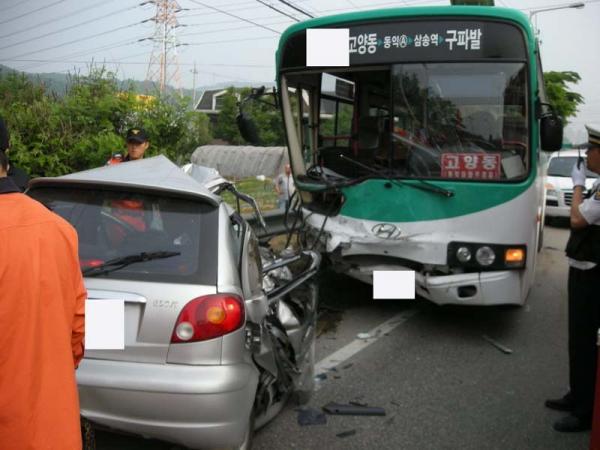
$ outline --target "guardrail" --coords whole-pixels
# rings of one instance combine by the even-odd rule
[[[279,235],[287,234],[290,230],[286,228],[284,221],[285,215],[282,210],[275,210],[271,211],[263,212],[263,217],[267,226],[267,230],[265,231],[258,222],[254,214],[251,213],[243,215],[243,218],[251,225],[257,236],[260,239],[273,237]],[[287,217],[287,224],[289,228],[291,228],[296,218],[296,214],[300,214],[293,211],[289,211]],[[301,221],[301,216],[296,221],[296,230],[300,229]]]

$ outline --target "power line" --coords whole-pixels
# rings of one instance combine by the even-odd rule
[[[281,3],[293,9],[298,12],[307,16],[310,18],[314,18],[315,16],[309,13],[298,7],[292,3],[286,0],[277,0]]]
[[[20,45],[40,39],[56,34],[86,25],[123,12],[129,10],[139,7],[135,4],[134,6],[115,11],[96,18],[85,21],[74,25],[51,32],[35,37],[30,38],[26,40],[11,44],[0,48],[2,50]]]
[[[283,15],[296,21],[297,22],[299,22],[299,19],[283,11],[278,9],[273,6],[262,0],[256,0],[256,1],[265,6]]]
[[[280,32],[271,28],[262,25],[252,21],[230,13],[226,11],[204,4],[196,0],[189,0],[193,3],[203,6],[221,13],[235,18],[254,25],[259,27],[273,32],[277,34],[281,34]]]
[[[180,35],[182,37],[202,35],[211,34],[226,31],[234,31],[254,28],[254,26],[242,26],[244,27],[225,28],[214,30],[209,30],[200,32],[188,33]],[[285,21],[273,22],[265,25],[278,25],[287,24],[291,21],[287,20]]]
[[[237,39],[230,40],[214,41],[207,41],[199,43],[189,43],[185,45],[192,46],[200,46],[214,44],[219,44],[230,43],[241,42],[252,41],[269,39],[273,39],[273,37],[271,36],[266,36],[262,37],[251,38]]]
[[[76,39],[71,41],[45,48],[32,51],[15,56],[12,58],[18,58],[41,52],[58,48],[75,43],[101,36],[117,31],[135,26],[143,23],[146,21],[142,21],[131,24],[119,27],[99,33],[92,35]]]
[[[102,0],[94,5],[85,7],[75,11],[69,14],[60,16],[60,17],[47,20],[33,25],[29,27],[20,29],[16,31],[8,33],[4,35],[0,36],[0,38],[11,36],[35,29],[50,23],[54,23],[60,20],[71,17],[80,13],[81,12],[86,12],[99,6],[103,6],[116,0]]]
[[[22,1],[18,0],[16,3],[11,6],[9,6],[5,8],[3,8],[3,12],[5,13],[9,10],[12,9],[17,6],[21,6],[30,1],[32,0],[24,0]]]
[[[139,40],[143,38],[146,35],[141,35],[133,40],[122,42],[124,41],[115,42],[98,47],[90,49],[67,54],[59,57],[61,59],[76,58],[80,56],[86,55],[97,51],[110,50],[121,47],[125,46],[139,43]],[[24,70],[41,66],[46,64],[34,64],[21,67],[19,70]]]
[[[50,7],[64,2],[68,0],[59,0],[55,2],[50,4],[36,9],[20,15],[15,17],[10,18],[0,22],[0,24],[2,24],[16,20],[39,11]]]
[[[9,60],[7,61],[22,62],[33,62],[56,63],[81,64],[85,64],[94,62],[94,60],[73,60],[51,59],[19,59],[15,60]],[[140,54],[132,55],[116,60],[102,60],[103,63],[111,64],[114,63],[120,63],[130,65],[146,65],[148,61],[135,61],[121,62],[126,59],[148,54],[151,53],[147,51]],[[272,65],[241,64],[232,64],[210,63],[203,63],[208,66],[236,67],[253,68],[272,68]],[[195,63],[180,63],[181,66],[193,66]]]

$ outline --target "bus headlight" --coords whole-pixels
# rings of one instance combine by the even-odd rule
[[[477,249],[475,257],[479,264],[485,267],[492,265],[496,257],[494,251],[488,246],[482,246]]]
[[[469,262],[471,259],[472,255],[470,250],[468,247],[462,246],[464,247],[459,247],[456,253],[457,260],[463,263]]]
[[[526,246],[521,244],[515,245],[508,245],[481,243],[460,242],[451,242],[448,244],[447,257],[447,263],[450,268],[459,268],[467,272],[471,272],[497,270],[506,270],[523,269],[526,264],[527,251]]]

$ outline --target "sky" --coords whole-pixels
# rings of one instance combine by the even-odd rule
[[[91,62],[103,64],[120,78],[146,79],[152,54],[159,55],[154,47],[156,1],[136,0],[0,0],[0,64],[28,72],[74,72],[87,73]],[[179,83],[172,63],[169,67],[170,84],[188,88],[233,82],[250,82],[258,85],[275,80],[274,60],[280,34],[291,24],[309,17],[284,4],[292,4],[314,16],[322,16],[353,11],[387,7],[447,5],[449,0],[170,0],[182,9],[175,15],[179,26],[171,31],[179,66]],[[540,34],[542,58],[544,71],[576,71],[582,77],[581,82],[571,88],[584,96],[585,103],[566,129],[566,137],[577,144],[586,140],[585,123],[600,124],[600,0],[581,0],[586,5],[583,9],[566,8],[572,3],[561,0],[496,0],[496,6],[515,8],[531,14]],[[540,11],[552,7],[566,7],[558,10]]]

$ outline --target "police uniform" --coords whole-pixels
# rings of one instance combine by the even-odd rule
[[[591,427],[596,379],[597,351],[597,334],[600,327],[600,297],[599,293],[600,269],[600,179],[598,179],[579,205],[579,212],[588,225],[581,228],[572,228],[566,249],[569,265],[568,294],[568,335],[570,392],[561,400],[549,400],[545,406],[572,412],[567,416],[555,423],[554,428],[559,431],[579,431]],[[600,131],[587,126],[589,137],[588,148],[594,148],[593,152],[600,152]],[[581,172],[584,168],[573,168],[574,172]],[[561,405],[565,408],[556,407]]]
[[[574,403],[573,415],[589,421],[593,409],[597,354],[597,333],[600,326],[600,302],[598,286],[600,279],[600,179],[594,183],[591,193],[579,207],[580,213],[590,225],[582,229],[572,231],[567,246],[567,254],[570,264],[568,287],[569,303],[568,307],[569,317],[569,369],[571,393]]]

